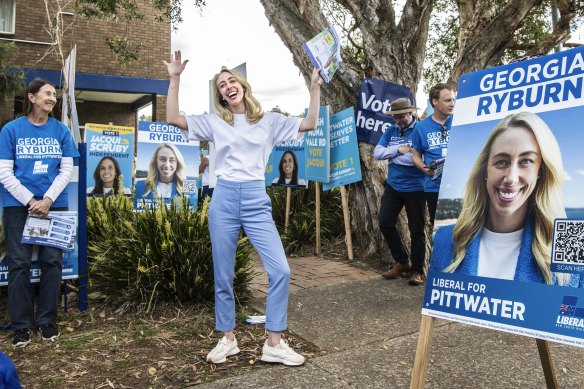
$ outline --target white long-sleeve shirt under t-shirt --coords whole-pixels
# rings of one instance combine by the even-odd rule
[[[207,141],[213,142],[216,150],[215,167],[216,177],[231,181],[242,181],[265,180],[265,168],[270,154],[275,144],[288,140],[302,139],[304,133],[299,133],[300,124],[303,118],[289,117],[275,112],[265,112],[263,117],[257,124],[251,124],[247,122],[245,114],[234,114],[234,125],[232,126],[225,122],[220,116],[213,114],[186,116],[190,140]]]

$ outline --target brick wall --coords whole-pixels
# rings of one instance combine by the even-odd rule
[[[156,113],[155,120],[159,122],[163,122],[166,121],[166,96],[157,96],[156,103]]]
[[[170,49],[170,22],[159,22],[154,19],[159,11],[155,11],[148,0],[139,0],[141,12],[145,15],[143,21],[133,21],[128,30],[128,37],[136,43],[142,41],[144,46],[140,53],[141,59],[122,70],[106,44],[106,37],[124,33],[126,29],[125,24],[111,21],[92,19],[88,20],[78,15],[61,15],[66,31],[63,42],[63,56],[67,56],[73,46],[77,43],[77,68],[78,72],[138,77],[165,78],[167,73],[162,61],[168,57]],[[16,7],[16,26],[14,38],[49,43],[55,41],[47,32],[49,24],[44,7],[39,0],[18,0]],[[15,65],[19,67],[49,69],[60,70],[59,54],[56,46],[18,42],[20,52]],[[75,12],[70,7],[66,12]]]
[[[140,60],[122,69],[106,44],[105,38],[116,33],[121,34],[126,30],[125,24],[106,20],[88,20],[78,15],[62,15],[66,30],[62,45],[62,55],[66,57],[73,46],[77,44],[77,72],[148,78],[167,78],[167,72],[162,60],[169,56],[170,48],[170,21],[159,22],[154,19],[160,13],[154,9],[148,0],[138,0],[140,11],[145,15],[143,21],[133,21],[128,30],[128,35],[136,45],[141,40],[144,45],[140,53]],[[30,41],[50,43],[54,40],[47,31],[49,24],[42,0],[16,0],[16,13],[15,34],[1,37]],[[8,65],[14,67],[50,70],[57,70],[61,68],[60,55],[56,45],[34,43],[16,42],[19,51],[17,59]],[[134,125],[135,116],[124,103],[115,108],[107,108],[107,113],[115,115],[109,120],[120,126],[130,122]],[[93,114],[79,104],[78,111],[88,117],[104,115],[98,111]],[[12,115],[12,109],[0,109],[0,122]],[[51,0],[51,13],[56,14],[56,0]],[[62,11],[74,13],[74,9],[70,7]],[[94,105],[101,106],[97,103],[90,103],[87,107]],[[165,101],[165,97],[158,99]]]
[[[87,102],[77,104],[77,108],[79,120],[79,124],[83,127],[86,123],[109,124],[111,121],[114,125],[135,127],[135,113],[131,111],[129,104],[116,104],[100,102]]]

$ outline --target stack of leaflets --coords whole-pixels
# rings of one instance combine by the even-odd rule
[[[71,211],[51,211],[46,218],[40,218],[36,215],[30,214],[27,218],[21,241],[21,243],[53,247],[64,250],[68,250],[74,247],[76,232],[76,224],[77,212]]]
[[[436,179],[441,176],[444,168],[445,158],[440,158],[442,159],[435,160],[430,163],[429,168],[433,170],[433,174],[431,178],[432,180]]]
[[[323,31],[307,42],[303,46],[311,61],[315,67],[320,69],[320,75],[326,84],[330,83],[335,72],[342,62],[340,51],[340,40],[333,26],[329,26]]]

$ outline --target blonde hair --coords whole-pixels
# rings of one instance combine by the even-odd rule
[[[215,109],[224,121],[233,126],[234,122],[234,118],[233,113],[227,102],[222,97],[217,82],[219,76],[223,73],[229,73],[242,85],[244,94],[244,101],[246,112],[246,118],[249,123],[254,124],[260,121],[263,117],[263,113],[261,105],[255,97],[253,97],[251,87],[247,80],[238,73],[232,70],[222,68],[220,72],[213,77],[213,98]]]
[[[182,154],[173,143],[161,143],[153,154],[148,166],[148,174],[145,183],[145,191],[143,197],[147,196],[155,187],[159,181],[159,173],[157,165],[158,152],[163,148],[167,148],[173,151],[177,160],[177,167],[174,174],[174,182],[177,196],[181,196],[183,192],[183,172],[185,168],[185,163]]]
[[[468,246],[481,230],[487,217],[489,204],[489,199],[485,186],[485,180],[487,176],[487,165],[492,145],[497,137],[511,127],[520,127],[531,131],[534,135],[541,151],[542,162],[536,187],[528,200],[529,204],[528,213],[533,219],[533,236],[531,248],[534,259],[546,283],[551,285],[553,278],[550,267],[551,261],[551,243],[553,235],[553,225],[556,218],[566,218],[563,200],[562,189],[564,181],[564,172],[560,149],[556,139],[547,124],[538,116],[527,111],[507,116],[494,128],[473,166],[466,185],[463,200],[463,207],[453,230],[453,254],[452,263],[443,271],[452,272],[462,263]],[[562,274],[556,274],[559,284],[564,284],[568,282],[569,276]]]

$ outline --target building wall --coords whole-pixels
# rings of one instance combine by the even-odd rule
[[[83,117],[84,121],[79,123],[81,127],[88,123],[109,124],[110,122],[115,125],[135,127],[135,113],[130,108],[130,104],[114,104],[99,102],[91,102],[89,106],[87,103],[83,103],[77,104],[77,109],[79,117]]]
[[[50,24],[42,1],[36,0],[16,0],[16,19],[14,35],[0,35],[0,37],[39,42],[41,43],[16,42],[19,52],[15,62],[10,63],[10,67],[50,70],[61,70],[61,57],[67,57],[73,46],[77,44],[77,72],[109,75],[163,79],[167,77],[167,72],[162,60],[169,56],[170,48],[170,21],[159,22],[155,19],[161,12],[154,9],[149,0],[138,0],[144,19],[140,21],[133,21],[128,28],[128,37],[136,44],[143,42],[143,47],[140,52],[140,60],[122,68],[106,44],[106,38],[118,34],[123,34],[126,29],[126,24],[107,20],[86,19],[79,15],[61,15],[66,32],[60,50],[57,45],[43,44],[56,41],[48,32]],[[86,106],[95,106],[96,113],[100,109],[115,115],[116,120],[123,120],[114,124],[124,125],[135,116],[133,112],[128,112],[126,103],[119,106],[109,107],[105,104],[92,102]],[[78,107],[80,114],[80,124],[90,118],[100,114],[90,115],[86,108]],[[8,115],[12,116],[13,103],[7,109],[0,109],[0,122]],[[57,0],[53,0],[49,2],[53,8],[51,12],[54,16],[57,11]],[[157,98],[159,107],[164,105],[166,98]],[[74,8],[70,7],[62,11],[75,13]],[[82,119],[81,111],[89,116]],[[158,116],[157,120],[163,120],[164,116]]]
[[[139,0],[141,12],[145,15],[143,21],[133,21],[128,30],[128,37],[136,43],[143,42],[144,46],[140,53],[140,60],[124,68],[120,66],[106,44],[106,38],[115,34],[123,34],[126,28],[125,24],[102,20],[86,19],[79,15],[61,15],[66,30],[62,46],[62,54],[65,58],[76,43],[77,45],[77,71],[88,73],[156,78],[165,78],[167,74],[162,61],[168,57],[170,50],[170,21],[160,22],[154,20],[158,13],[147,0]],[[48,32],[49,26],[45,10],[40,0],[17,0],[16,8],[15,39],[26,40],[49,43],[55,41]],[[60,70],[59,51],[56,45],[47,45],[17,42],[20,52],[15,66],[37,69]],[[70,6],[65,12],[76,12]]]

